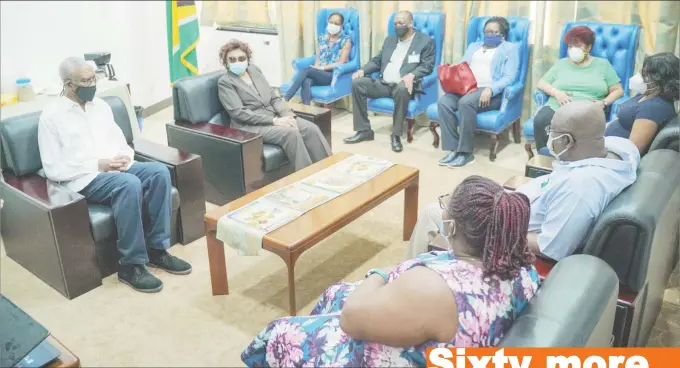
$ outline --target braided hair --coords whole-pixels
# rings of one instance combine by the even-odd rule
[[[528,247],[527,240],[530,206],[530,202],[526,196],[518,192],[508,193],[498,184],[489,179],[474,175],[468,177],[455,189],[447,206],[450,213],[462,231],[470,247],[478,251],[477,256],[481,256],[484,270],[487,275],[495,274],[504,280],[516,277],[522,267],[528,267],[534,264],[535,257]]]

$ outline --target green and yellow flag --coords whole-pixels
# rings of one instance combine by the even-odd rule
[[[196,50],[197,43],[199,42],[199,27],[195,3],[194,1],[166,1],[167,26],[168,46],[170,73],[171,84],[184,77],[198,74],[198,66]]]

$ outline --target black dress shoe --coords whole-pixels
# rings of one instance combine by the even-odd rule
[[[396,135],[392,135],[391,143],[392,149],[395,152],[400,152],[404,149],[400,140],[400,136]]]
[[[347,138],[343,139],[344,143],[349,144],[354,144],[359,143],[363,141],[373,141],[374,139],[374,132],[371,130],[367,130],[365,131],[361,131],[357,132],[354,136]]]

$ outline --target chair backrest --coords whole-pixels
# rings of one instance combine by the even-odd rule
[[[443,47],[443,41],[445,33],[445,14],[440,12],[413,12],[414,24],[415,29],[427,35],[435,41],[435,71],[437,66],[440,65]],[[394,26],[393,22],[398,12],[393,12],[388,21],[388,35],[395,35]]]
[[[226,72],[221,70],[196,76],[186,77],[176,81],[173,85],[173,97],[174,119],[177,121],[185,121],[193,124],[203,122],[210,122],[222,125],[228,126],[230,122],[222,104],[219,99],[217,83],[220,77]]]
[[[2,169],[8,169],[18,176],[37,172],[42,168],[42,164],[39,150],[38,139],[38,128],[40,116],[43,111],[37,111],[5,119],[0,122],[0,137],[2,144]],[[111,106],[113,113],[116,122],[123,132],[129,144],[133,139],[132,129],[128,113],[124,103],[118,96],[109,96],[101,98]]]
[[[609,60],[620,79],[625,95],[628,95],[629,80],[633,75],[635,63],[635,59],[639,36],[639,26],[633,25],[593,22],[567,22],[561,35],[559,58],[567,57],[568,48],[564,41],[564,37],[569,29],[578,26],[587,26],[595,32],[595,42],[590,52],[591,55]]]
[[[507,41],[517,44],[519,48],[520,62],[520,72],[517,76],[515,81],[524,84],[528,69],[530,49],[529,48],[529,34],[531,21],[525,18],[512,16],[504,18],[508,21],[510,27],[509,33]],[[473,17],[469,22],[467,32],[466,47],[475,42],[482,42],[484,35],[484,26],[486,21],[492,17],[489,16]]]
[[[317,37],[326,34],[326,28],[329,16],[333,13],[337,12],[343,15],[344,20],[342,34],[349,37],[352,42],[352,46],[348,61],[360,60],[360,23],[358,10],[353,8],[321,8],[317,15]]]

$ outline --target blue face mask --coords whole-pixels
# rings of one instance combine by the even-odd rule
[[[494,48],[496,47],[503,42],[503,37],[502,35],[490,34],[485,34],[484,39],[484,45],[487,47]]]
[[[229,63],[228,65],[229,71],[230,71],[235,74],[240,76],[241,75],[246,71],[248,64],[245,60],[244,62]]]

